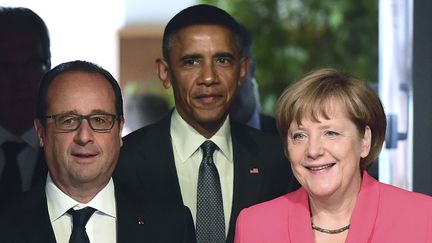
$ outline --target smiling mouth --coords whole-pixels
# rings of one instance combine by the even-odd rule
[[[337,163],[329,163],[331,164],[327,164],[318,166],[306,166],[307,169],[313,171],[318,171],[327,169],[334,166]]]

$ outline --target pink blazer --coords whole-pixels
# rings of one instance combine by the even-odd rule
[[[408,191],[392,186],[381,183],[377,181],[364,172],[361,188],[351,220],[351,225],[345,243],[432,243],[432,197],[425,195]],[[314,243],[314,239],[311,224],[307,192],[302,187],[296,191],[266,202],[258,204],[242,210],[237,220],[236,228],[235,243],[309,243]]]

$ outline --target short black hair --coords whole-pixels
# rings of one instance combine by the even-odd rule
[[[37,100],[36,105],[36,117],[44,123],[47,110],[47,96],[49,88],[53,81],[60,75],[68,72],[79,71],[90,73],[98,73],[102,75],[109,82],[113,89],[115,95],[115,99],[116,115],[123,118],[123,100],[120,87],[117,81],[108,71],[101,67],[96,64],[87,61],[75,60],[77,61],[66,62],[58,65],[46,73],[42,78],[39,87]]]
[[[170,48],[170,41],[175,34],[182,29],[190,26],[197,25],[219,25],[227,28],[233,33],[236,40],[239,46],[240,54],[243,55],[242,50],[242,46],[243,44],[240,38],[240,27],[237,21],[229,14],[225,11],[221,9],[211,5],[205,4],[199,4],[187,8],[183,10],[178,13],[169,21],[164,30],[162,48],[163,56],[165,60],[169,61]]]
[[[31,10],[27,8],[21,7],[0,7],[0,30],[6,28],[25,28],[24,31],[31,31],[38,35],[41,42],[42,47],[43,59],[46,65],[51,65],[50,41],[48,29],[45,23],[41,17]]]

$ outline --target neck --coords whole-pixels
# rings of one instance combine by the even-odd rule
[[[360,190],[360,186],[361,182],[355,182],[355,180],[350,182],[357,184],[351,188],[354,188],[338,194],[337,191],[335,194],[328,197],[315,197],[312,195],[309,196],[309,202],[311,215],[311,219],[314,224],[324,228],[333,229],[339,228],[348,225],[355,207],[358,194]]]
[[[222,123],[220,124],[201,124],[198,126],[194,127],[201,135],[208,139],[212,137],[218,131],[222,125]]]
[[[356,197],[346,200],[338,205],[332,205],[330,206],[326,203],[321,202],[316,200],[310,200],[311,219],[314,224],[324,228],[333,229],[339,228],[348,225],[350,221],[352,213],[355,207]]]
[[[214,134],[216,134],[222,126],[227,118],[227,114],[223,117],[219,119],[210,121],[201,121],[185,119],[186,116],[182,115],[182,111],[178,110],[179,115],[182,119],[199,133],[207,139],[211,138]]]

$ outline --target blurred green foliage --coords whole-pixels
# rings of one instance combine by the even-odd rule
[[[256,75],[259,85],[262,103],[264,112],[272,114],[276,100],[288,84],[310,70],[322,67],[332,67],[352,73],[369,82],[377,82],[378,76],[378,2],[374,0],[281,0],[200,0],[199,3],[208,3],[219,7],[227,11],[250,30],[253,40],[253,49],[257,64],[257,71]]]

